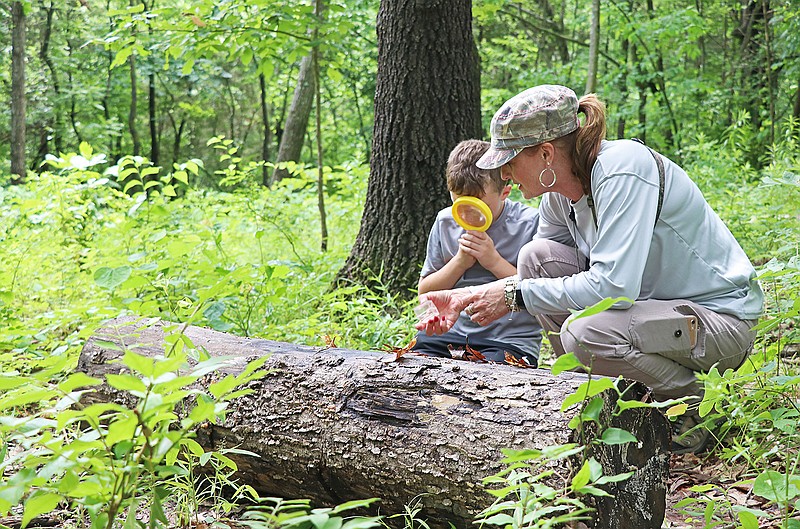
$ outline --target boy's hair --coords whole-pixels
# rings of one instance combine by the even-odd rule
[[[500,178],[501,172],[499,168],[488,170],[478,168],[475,164],[490,147],[490,142],[472,139],[460,142],[451,152],[448,159],[446,171],[447,185],[450,192],[460,196],[482,196],[490,186],[494,186],[499,193],[508,184]]]

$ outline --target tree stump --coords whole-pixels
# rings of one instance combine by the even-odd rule
[[[261,495],[310,499],[317,505],[331,505],[350,500],[379,497],[382,514],[397,514],[417,497],[423,504],[422,516],[434,527],[470,527],[476,514],[493,502],[480,480],[501,470],[501,448],[537,448],[570,442],[573,434],[567,423],[578,410],[560,412],[561,403],[588,377],[574,372],[553,376],[550,371],[436,358],[407,354],[398,359],[386,353],[312,347],[259,339],[247,339],[190,325],[183,331],[196,347],[233,358],[220,372],[239,373],[249,361],[271,354],[265,366],[272,370],[265,378],[249,383],[253,393],[235,400],[223,425],[211,425],[198,431],[198,442],[208,449],[235,447],[255,453],[261,457],[231,455],[238,466],[237,479],[253,486]],[[593,526],[607,528],[660,529],[665,511],[669,426],[664,416],[653,408],[627,409],[612,425],[629,430],[640,442],[616,446],[596,445],[593,449],[606,474],[634,471],[634,477],[610,490],[616,497],[599,500]],[[120,347],[151,356],[164,354],[164,322],[122,318],[105,323],[86,344],[79,359],[79,369],[96,378],[122,369],[121,364],[108,362],[122,355]],[[119,399],[117,392],[105,384],[93,398],[99,400]],[[636,383],[636,399],[645,393],[645,388]],[[569,469],[560,469],[563,477],[568,478]],[[604,393],[607,402],[615,397]]]

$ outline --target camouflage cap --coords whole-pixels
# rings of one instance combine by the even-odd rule
[[[507,163],[526,147],[532,146],[561,137],[579,128],[577,95],[569,88],[558,85],[541,85],[526,90],[508,100],[495,114],[491,122],[491,147],[475,164],[482,169],[494,169]]]

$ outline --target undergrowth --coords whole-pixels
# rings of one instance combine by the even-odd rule
[[[128,364],[138,375],[120,382],[133,392],[139,406],[73,412],[54,420],[55,410],[63,414],[91,382],[72,372],[83,344],[102,321],[125,314],[201,325],[244,336],[322,346],[334,341],[338,347],[373,350],[385,343],[405,344],[413,333],[411,307],[385,290],[354,285],[330,291],[330,283],[345,260],[358,229],[369,169],[362,164],[326,169],[328,250],[321,252],[315,170],[296,166],[293,175],[269,189],[253,183],[244,170],[229,168],[221,178],[229,191],[200,190],[192,184],[204,165],[193,159],[166,170],[152,167],[144,157],[125,157],[110,168],[105,157],[84,144],[78,152],[55,157],[24,186],[0,188],[0,369],[2,373],[2,447],[31,446],[12,457],[2,450],[4,470],[18,469],[0,485],[0,513],[24,504],[28,518],[70,497],[94,527],[112,527],[118,513],[147,509],[155,521],[166,496],[197,503],[191,470],[200,460],[216,462],[218,475],[228,479],[232,471],[223,452],[207,456],[191,441],[192,422],[166,428],[167,422],[147,423],[147,395],[160,392],[153,369],[128,355]],[[715,453],[732,464],[746,462],[749,472],[741,478],[760,496],[781,508],[783,529],[795,529],[800,508],[800,366],[798,362],[798,316],[800,312],[800,177],[795,128],[791,123],[764,170],[757,172],[742,161],[740,131],[734,128],[719,142],[700,137],[684,154],[686,168],[758,266],[768,298],[767,314],[760,324],[755,352],[740,370],[705,374],[706,396],[700,410],[707,418],[723,423]],[[528,464],[543,453],[508,454],[511,469],[493,478],[518,495],[484,512],[490,523],[503,526],[534,527],[514,520],[514,513],[538,505]],[[293,518],[330,520],[334,527],[373,527],[380,522],[372,519],[342,518],[342,513],[361,504],[346,505],[337,510],[313,510],[308,504],[262,498],[262,507],[249,514],[249,527],[274,527]],[[114,497],[93,496],[89,482],[106,479],[124,462],[153,486],[146,498],[129,486]],[[553,497],[553,514],[581,517],[587,515],[569,494],[604,479],[588,459],[582,475]],[[217,403],[205,410],[204,420],[221,420],[227,396],[202,397],[179,387],[175,394]],[[132,462],[138,446],[150,446],[146,431],[167,438],[162,452]],[[767,515],[756,509],[733,508],[739,528],[752,529]],[[80,441],[85,454],[106,462],[81,466],[62,448]],[[45,487],[33,469],[60,460],[50,476],[61,476]],[[114,444],[97,444],[116,425],[125,431]],[[74,437],[76,423],[91,424],[94,437]],[[718,526],[714,510],[733,507],[713,504],[704,527]],[[67,494],[75,484],[85,484],[83,496]],[[119,519],[120,527],[135,527],[129,517]],[[555,448],[545,456],[559,458],[564,452]],[[245,488],[240,489],[249,501],[259,501]]]

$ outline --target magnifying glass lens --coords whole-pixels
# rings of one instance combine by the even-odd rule
[[[488,205],[478,198],[471,196],[462,196],[455,200],[451,210],[454,218],[461,227],[467,230],[484,231],[488,229],[492,222],[492,212]]]
[[[458,207],[458,216],[472,226],[483,226],[488,220],[481,210],[474,206],[469,204],[465,204]]]

